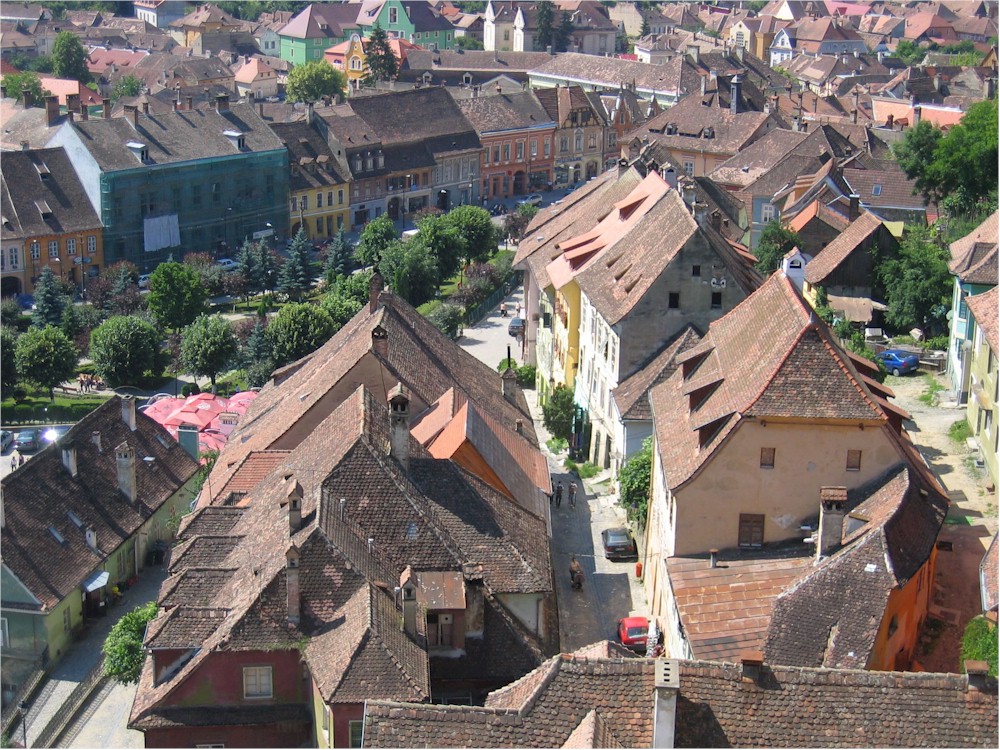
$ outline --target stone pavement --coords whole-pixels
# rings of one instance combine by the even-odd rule
[[[38,736],[73,690],[89,673],[102,658],[101,648],[112,626],[123,615],[136,607],[156,599],[160,586],[166,575],[164,565],[144,568],[138,582],[125,592],[121,600],[111,609],[106,617],[92,619],[83,637],[73,643],[54,666],[40,686],[33,699],[29,701],[26,722],[28,746],[33,747]],[[21,725],[19,721],[11,728],[10,737],[19,743],[22,736]],[[134,687],[134,685],[126,702],[130,710]],[[112,747],[96,743],[95,747]],[[126,710],[124,720],[129,715]]]

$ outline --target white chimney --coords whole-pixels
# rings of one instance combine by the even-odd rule
[[[674,742],[676,715],[676,704],[680,686],[679,663],[674,659],[659,658],[655,660],[654,669],[654,707],[652,748],[674,748]]]
[[[301,507],[303,496],[303,490],[299,482],[293,481],[287,492],[287,508],[289,528],[289,536],[295,534],[301,527]]]
[[[514,401],[516,396],[516,381],[517,375],[513,368],[508,366],[501,375],[502,390],[502,394],[505,399],[509,401]]]
[[[826,556],[840,547],[842,540],[844,509],[847,499],[847,487],[821,487],[820,494],[820,509],[816,556],[817,563],[821,557]]]
[[[134,397],[130,395],[125,395],[121,397],[121,413],[123,422],[128,426],[131,431],[135,431],[137,427],[136,424],[136,413]]]
[[[295,545],[291,545],[286,552],[286,581],[287,603],[287,617],[290,624],[298,625],[300,621],[300,613],[301,607],[299,581],[299,567],[300,557],[299,550]]]
[[[61,444],[62,463],[69,473],[71,477],[75,478],[78,476],[77,457],[76,447],[72,440],[67,440]]]
[[[412,636],[417,636],[416,619],[417,607],[416,588],[413,571],[409,565],[404,570],[400,577],[400,586],[401,604],[403,612],[403,625],[404,631]]]
[[[102,451],[101,435],[100,431],[94,430],[91,436],[92,443],[96,446],[99,453],[103,452]]]
[[[390,453],[403,467],[404,471],[408,471],[408,452],[410,435],[409,428],[409,399],[400,383],[389,393],[390,423]]]
[[[115,450],[119,489],[133,505],[137,499],[135,451],[124,441]]]
[[[87,526],[85,529],[85,537],[87,546],[96,553],[98,552],[96,530],[91,526]]]

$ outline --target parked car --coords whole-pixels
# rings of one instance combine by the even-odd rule
[[[35,428],[29,428],[18,432],[15,442],[15,448],[21,452],[33,452],[39,449],[40,445],[40,439],[39,430]]]
[[[638,555],[635,541],[628,529],[621,527],[605,529],[601,534],[605,557],[610,560],[635,559]]]
[[[42,434],[42,439],[47,444],[56,442],[71,429],[71,425],[62,425],[46,428]]]
[[[877,353],[875,356],[876,360],[882,363],[888,372],[897,377],[901,375],[916,371],[919,366],[919,359],[917,355],[901,350],[890,349]]]
[[[141,289],[148,289],[149,286],[150,274],[143,274],[138,277],[138,287]]]
[[[239,268],[239,264],[233,260],[228,258],[223,258],[218,260],[217,260],[215,265],[226,272],[236,272]]]
[[[636,651],[645,652],[647,647],[647,640],[649,625],[649,620],[645,617],[627,617],[620,620],[618,624],[618,638],[620,643],[625,647]]]
[[[515,317],[509,322],[508,331],[509,335],[516,337],[524,336],[525,326],[525,322],[523,318]]]
[[[12,432],[4,430],[0,432],[0,452],[6,452],[9,447],[14,443],[14,436]]]
[[[534,193],[535,194],[530,194],[517,201],[517,205],[525,205],[540,206],[543,200],[542,194]]]

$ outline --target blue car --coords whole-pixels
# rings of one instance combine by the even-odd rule
[[[915,354],[900,350],[889,349],[876,354],[876,360],[884,365],[885,369],[894,376],[898,376],[916,371],[919,365],[919,359]]]

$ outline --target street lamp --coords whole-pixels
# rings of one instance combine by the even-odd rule
[[[28,747],[27,741],[26,728],[27,706],[27,702],[23,700],[18,703],[18,708],[22,732],[22,744],[24,748]]]

